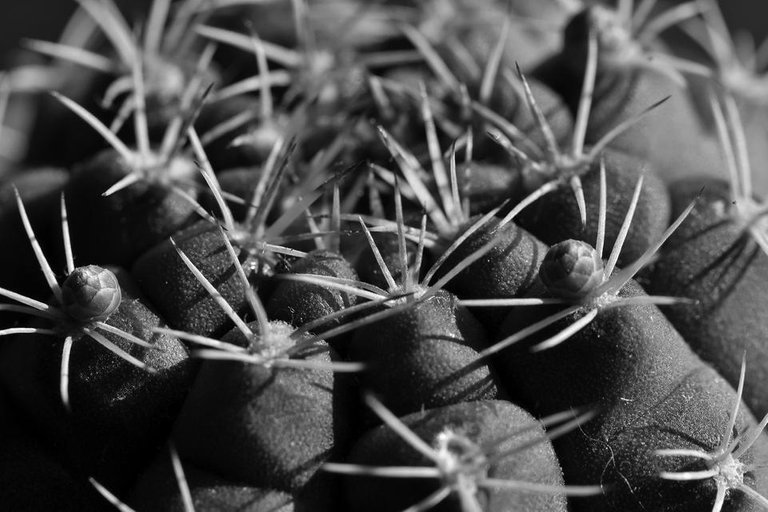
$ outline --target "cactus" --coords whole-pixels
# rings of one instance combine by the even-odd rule
[[[730,34],[713,0],[667,6],[657,1],[501,0],[372,1],[358,0],[151,0],[135,21],[112,0],[78,0],[78,9],[60,41],[26,40],[25,47],[45,63],[8,69],[0,80],[0,180],[0,356],[0,458],[19,470],[0,469],[0,503],[9,510],[278,511],[729,511],[768,510],[767,352],[768,294],[763,282],[768,246],[765,153],[759,142],[767,123],[760,51]]]

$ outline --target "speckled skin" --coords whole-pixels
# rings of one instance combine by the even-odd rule
[[[612,486],[606,495],[574,502],[574,511],[701,511],[710,509],[716,495],[713,481],[676,483],[659,479],[658,472],[691,469],[691,459],[661,458],[653,454],[656,449],[677,448],[714,450],[725,430],[736,396],[734,389],[710,367],[696,356],[655,306],[627,306],[604,310],[583,330],[557,347],[533,354],[528,348],[545,335],[514,345],[498,358],[499,372],[511,394],[536,414],[545,415],[573,407],[597,407],[599,412],[595,419],[554,442],[568,484],[604,484]],[[532,313],[512,310],[499,336],[513,333],[541,318],[546,312]],[[762,436],[741,462],[765,460],[768,448]],[[724,510],[756,510],[737,492]],[[768,487],[765,477],[748,474],[745,480],[763,495]],[[738,430],[755,425],[754,417],[743,407],[736,424]],[[636,296],[644,293],[637,284],[629,282],[621,296]]]
[[[648,247],[659,239],[670,222],[670,209],[668,192],[665,184],[654,172],[653,167],[636,158],[614,150],[605,150],[602,154],[606,165],[607,204],[605,242],[606,254],[611,249],[623,222],[638,179],[643,171],[645,177],[641,194],[633,220],[619,259],[619,264],[625,266],[638,258]],[[553,244],[568,239],[579,239],[594,245],[596,240],[599,211],[600,177],[600,159],[598,158],[580,175],[586,203],[587,222],[586,229],[582,228],[578,206],[571,187],[566,183],[553,192],[544,196],[527,208],[516,218],[516,222],[546,243]]]
[[[242,512],[294,512],[294,503],[290,494],[279,491],[259,488],[227,480],[211,473],[202,470],[182,461],[182,466],[187,482],[196,512],[209,512],[235,510]],[[167,450],[162,450],[151,466],[142,473],[130,495],[128,502],[137,512],[186,512],[177,480],[172,468],[170,457]]]
[[[300,498],[303,492],[317,500],[318,510],[333,491],[332,487],[320,485],[322,475],[318,475],[320,465],[339,450],[347,440],[350,399],[348,386],[340,385],[331,369],[304,370],[300,369],[272,368],[237,362],[205,361],[201,366],[198,376],[174,427],[173,438],[181,457],[198,467],[231,480],[262,488],[280,490]],[[330,363],[332,356],[316,349],[308,349],[298,357]],[[270,322],[270,329],[286,336],[294,329],[282,322]],[[239,330],[233,330],[224,337],[224,341],[243,345],[244,339]]]
[[[365,363],[368,369],[361,378],[363,385],[379,395],[393,412],[400,415],[420,410],[468,401],[497,398],[498,394],[494,378],[486,364],[477,360],[477,354],[486,345],[487,335],[483,327],[466,308],[459,306],[454,295],[441,290],[432,297],[392,316],[357,329],[349,347],[349,359]]]
[[[148,461],[154,451],[164,440],[191,384],[194,374],[187,350],[177,338],[153,333],[152,328],[164,326],[163,322],[149,307],[126,271],[113,269],[118,277],[123,293],[122,303],[106,322],[157,346],[158,350],[150,350],[128,342],[112,334],[102,333],[113,343],[159,371],[153,374],[131,365],[89,338],[76,338],[71,353],[69,389],[72,413],[65,412],[59,390],[59,373],[63,339],[40,335],[20,335],[8,341],[8,350],[0,362],[0,380],[9,390],[12,397],[31,417],[49,441],[64,446],[72,464],[104,485],[117,490],[126,488],[133,480],[139,468]]]
[[[192,333],[210,336],[220,336],[232,327],[232,322],[188,268],[167,239],[143,254],[132,268],[133,276],[153,303],[172,327]],[[242,285],[237,275],[236,268],[217,227],[202,219],[188,228],[172,235],[176,244],[214,286],[236,312],[242,313],[248,307]]]
[[[356,296],[330,288],[296,281],[283,281],[279,281],[265,306],[270,319],[284,321],[296,327],[300,327],[305,324],[340,310],[354,305],[358,301]],[[306,273],[352,280],[358,280],[358,275],[344,257],[332,251],[317,250],[311,252],[305,257],[298,260],[290,269],[290,274]],[[340,319],[324,324],[313,332],[318,332],[344,323]]]
[[[526,292],[538,279],[538,271],[547,251],[548,247],[533,235],[513,222],[508,223],[500,232],[493,231],[499,226],[499,219],[494,218],[465,241],[446,261],[436,276],[435,280],[440,278],[462,260],[493,240],[496,235],[502,238],[495,247],[465,270],[459,273],[446,285],[446,289],[457,295],[460,299],[486,299],[518,297]],[[474,308],[470,309],[491,333],[498,327],[506,314],[503,307]],[[467,223],[466,228],[477,220],[473,218]]]
[[[508,437],[499,447],[499,451],[510,450],[529,442],[535,443],[529,448],[515,452],[489,466],[488,475],[494,478],[558,485],[562,484],[562,473],[551,445],[537,421],[521,408],[505,401],[485,400],[430,409],[406,415],[401,420],[419,436],[433,446],[437,436],[447,428],[462,433],[475,443],[486,446]],[[344,480],[350,510],[364,510],[372,512],[397,512],[415,504],[438,488],[438,480],[348,476]],[[380,426],[365,434],[354,446],[348,459],[350,463],[381,466],[432,466],[432,462],[416,451],[386,426]],[[529,511],[554,512],[567,510],[565,496],[501,490],[489,493],[479,492],[480,500],[486,512]],[[463,510],[455,496],[451,496],[438,506],[431,508],[432,512],[459,512]]]
[[[768,258],[748,233],[743,232],[733,219],[728,188],[724,181],[709,180],[694,210],[669,241],[658,259],[645,277],[648,292],[695,299],[695,303],[663,308],[664,312],[697,354],[714,367],[734,386],[738,383],[742,357],[746,352],[747,366],[744,400],[758,417],[768,413],[768,397],[765,392],[768,381],[768,326],[765,322],[768,304],[765,285],[768,281]],[[700,180],[689,179],[678,182],[671,187],[676,209],[680,209],[698,194],[702,184]]]
[[[105,198],[101,195],[131,171],[114,150],[106,150],[74,168],[66,189],[73,247],[75,253],[83,260],[98,264],[113,264],[128,268],[143,253],[195,220],[197,216],[192,205],[180,195],[172,191],[168,185],[143,181],[134,184]],[[196,180],[195,167],[190,163],[188,180]],[[186,192],[195,198],[194,187],[180,186]]]

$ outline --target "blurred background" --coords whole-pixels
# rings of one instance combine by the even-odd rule
[[[4,68],[15,62],[18,54],[20,39],[27,37],[53,41],[57,40],[66,22],[77,7],[76,0],[3,0],[0,9],[0,61],[0,68]],[[139,11],[142,5],[146,5],[148,0],[116,0],[123,12]]]
[[[764,0],[720,0],[720,5],[726,17],[733,27],[741,27],[746,29],[753,33],[761,41],[768,33],[768,1]]]
[[[13,50],[18,48],[18,42],[23,36],[48,40],[56,40],[63,25],[76,6],[75,0],[4,0],[0,20],[3,29],[0,33],[0,66],[4,67],[13,62],[14,56]],[[720,0],[721,9],[732,26],[747,29],[760,41],[768,34],[768,0]],[[125,0],[117,2],[124,8],[137,10],[147,0]],[[275,0],[288,2],[289,0]]]

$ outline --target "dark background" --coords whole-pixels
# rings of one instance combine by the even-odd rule
[[[65,21],[76,5],[75,0],[1,0],[3,5],[0,9],[0,42],[0,54],[4,59],[2,64],[7,65],[11,56],[8,51],[17,48],[19,39],[23,37],[30,37],[48,40],[56,40]],[[721,8],[733,26],[743,27],[753,32],[760,42],[768,31],[768,0],[720,0]],[[144,1],[128,0],[119,3],[134,9]]]
[[[722,10],[733,26],[739,26],[747,29],[757,36],[758,40],[762,40],[768,32],[768,2],[765,0],[720,0],[720,5]]]
[[[76,0],[0,0],[0,56],[0,68],[6,67],[14,61],[14,50],[19,49],[19,40],[25,37],[54,41],[58,40],[60,33],[69,17],[77,6]],[[123,12],[138,11],[142,4],[149,4],[150,0],[115,0]],[[134,19],[128,14],[128,20]]]

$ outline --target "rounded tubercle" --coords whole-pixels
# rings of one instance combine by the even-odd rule
[[[78,321],[85,322],[104,321],[119,307],[122,297],[121,289],[116,275],[108,269],[95,265],[88,265],[75,268],[67,277],[62,284],[62,308],[69,316]]]
[[[548,290],[555,296],[570,299],[579,299],[585,297],[604,282],[604,264],[598,252],[589,244],[582,241],[570,239],[554,245],[548,251],[539,270],[539,277]]]

